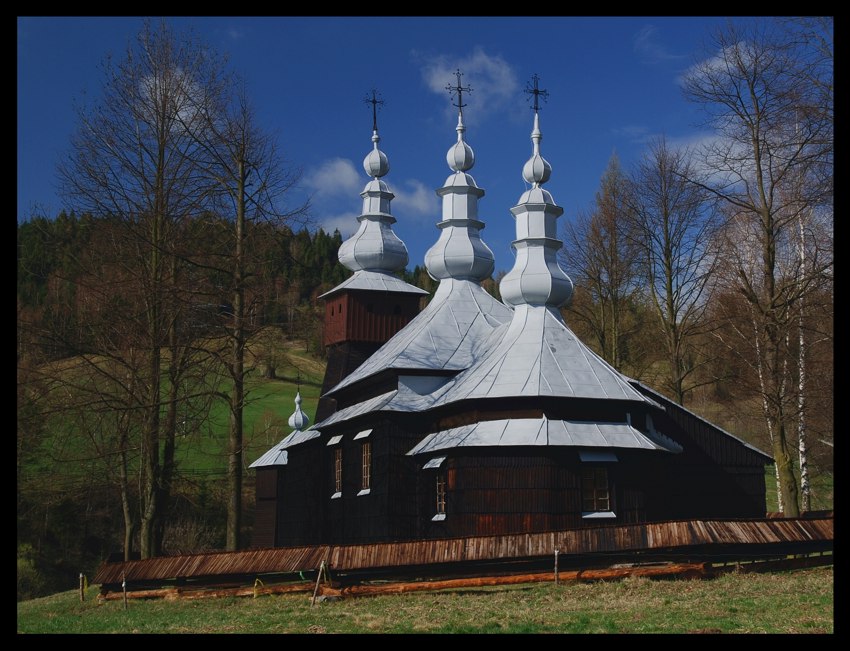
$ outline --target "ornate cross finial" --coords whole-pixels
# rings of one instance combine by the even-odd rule
[[[539,89],[538,85],[539,77],[535,72],[532,77],[533,87],[527,81],[525,93],[530,94],[526,101],[530,101],[532,96],[534,97],[533,104],[531,107],[536,113],[540,110],[539,99],[542,98],[545,102],[548,98],[548,91]]]
[[[377,114],[378,106],[383,106],[386,101],[379,99],[380,95],[376,89],[371,89],[371,98],[367,96],[363,101],[368,104],[372,104],[373,120],[373,131],[377,132]]]
[[[458,68],[454,74],[457,78],[457,85],[453,86],[450,84],[445,87],[450,92],[450,96],[452,99],[456,93],[458,100],[456,105],[453,101],[452,105],[457,107],[462,116],[462,108],[467,105],[462,102],[462,95],[464,92],[471,93],[472,91],[471,86],[463,87],[461,83],[461,78],[463,74]]]

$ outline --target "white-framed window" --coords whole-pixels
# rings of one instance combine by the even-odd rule
[[[435,521],[445,520],[447,509],[447,480],[445,472],[438,472],[436,475],[436,515],[431,519]]]
[[[342,486],[343,452],[341,447],[336,447],[333,451],[333,478],[334,492],[331,499],[341,497],[342,493]]]
[[[361,489],[358,495],[362,495],[369,494],[371,486],[372,445],[370,441],[366,440],[361,445]]]
[[[613,508],[608,473],[608,469],[603,466],[586,466],[581,469],[582,518],[616,518]]]

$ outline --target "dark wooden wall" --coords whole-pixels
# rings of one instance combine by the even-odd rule
[[[773,460],[765,454],[749,446],[661,395],[644,387],[636,387],[666,407],[663,414],[654,414],[653,419],[656,429],[674,438],[684,449],[670,465],[661,469],[647,468],[649,482],[660,472],[665,473],[663,492],[654,502],[667,504],[662,513],[653,508],[653,519],[710,517],[764,517],[766,510],[764,466]]]
[[[697,518],[745,518],[765,516],[764,457],[698,419],[668,420],[655,417],[656,426],[682,444],[685,451],[679,454],[641,450],[614,450],[617,462],[583,463],[576,448],[461,448],[449,451],[440,469],[421,469],[427,458],[413,459],[405,454],[422,438],[427,421],[412,414],[372,420],[369,438],[354,440],[355,434],[369,427],[364,424],[323,434],[321,439],[290,451],[289,465],[281,471],[284,479],[277,489],[277,545],[342,544],[548,531],[593,526]],[[603,465],[607,470],[614,519],[582,519],[581,469],[590,465]],[[343,434],[343,496],[333,500],[333,448],[325,444],[332,434]],[[359,495],[361,478],[361,443],[366,439],[372,443],[372,480],[369,495]],[[436,522],[436,473],[445,473],[447,480],[447,512],[445,520]],[[257,527],[261,527],[267,508],[258,473]]]
[[[437,470],[422,470],[419,491],[422,498],[419,511],[421,520],[427,523],[423,536],[430,538],[544,531],[610,524],[640,522],[646,520],[645,495],[641,486],[628,471],[628,463],[582,464],[576,450],[540,450],[503,449],[458,450],[460,455],[448,458]],[[611,501],[616,518],[601,520],[582,519],[581,470],[584,465],[604,465],[608,470]],[[436,505],[436,475],[444,472],[447,480],[447,513],[444,521],[432,521]]]
[[[419,519],[424,525],[423,538],[506,534],[679,519],[765,517],[763,466],[725,468],[715,464],[692,464],[687,457],[662,452],[617,450],[618,462],[582,463],[575,451],[542,454],[515,449],[506,454],[504,450],[478,450],[467,456],[469,450],[457,451],[464,455],[447,458],[441,469],[420,471],[419,492]],[[580,476],[584,466],[604,466],[608,471],[611,504],[615,519],[582,519]],[[446,520],[434,522],[436,494],[436,475],[445,472],[448,487]]]
[[[327,365],[316,415],[316,422],[322,421],[337,410],[337,398],[325,396],[327,392],[349,375],[419,313],[420,295],[352,290],[340,292],[326,299],[323,341],[327,348]]]
[[[278,509],[278,467],[266,467],[256,469],[256,500],[254,522],[251,546],[256,548],[271,547],[275,545],[276,537]]]
[[[321,467],[324,443],[318,438],[288,449],[288,465],[280,467],[281,480],[279,486],[277,508],[277,523],[276,546],[285,546],[315,544],[321,542],[324,503],[320,490]]]
[[[326,346],[345,341],[376,342],[382,344],[388,340],[419,313],[420,294],[394,293],[357,290],[344,290],[327,298],[325,302],[325,316],[323,341]]]
[[[331,499],[333,492],[333,446],[327,448],[323,470],[322,496],[325,501],[326,516],[323,541],[348,544],[416,538],[417,516],[416,483],[416,462],[405,454],[423,436],[398,426],[393,420],[384,419],[372,425],[372,433],[366,438],[354,440],[354,436],[365,427],[336,432],[344,437],[339,445],[343,451],[343,489],[341,498]],[[369,494],[360,495],[362,474],[362,444],[365,440],[372,443],[372,480]]]
[[[680,454],[659,451],[612,449],[619,461],[601,464],[607,467],[614,519],[582,519],[581,470],[592,463],[583,463],[576,448],[505,447],[499,448],[457,448],[435,456],[448,456],[437,470],[421,469],[427,458],[410,458],[406,454],[440,419],[461,418],[464,414],[376,414],[326,429],[319,438],[290,450],[288,466],[281,467],[275,487],[258,472],[255,544],[274,538],[276,545],[343,544],[549,531],[591,526],[700,518],[762,518],[765,513],[764,465],[770,458],[648,389],[647,394],[664,405],[666,412],[652,411],[655,428],[684,447]],[[331,436],[342,434],[343,486],[341,498],[333,499],[333,448],[326,445]],[[359,495],[361,478],[361,445],[364,440],[372,444],[372,480],[369,495]],[[432,521],[436,511],[436,474],[444,472],[447,479],[447,513],[444,521]],[[593,411],[597,406],[562,402],[543,411]],[[520,408],[508,403],[495,407],[481,403],[476,418],[486,417],[493,408]],[[644,414],[638,409],[629,410],[633,423],[642,430]],[[372,428],[369,438],[354,440],[356,433]],[[353,360],[358,348],[348,347],[346,360]]]

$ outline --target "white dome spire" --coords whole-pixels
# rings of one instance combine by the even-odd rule
[[[439,239],[426,253],[425,262],[429,275],[437,281],[452,278],[479,281],[489,278],[494,268],[494,257],[492,252],[481,239],[480,232],[485,223],[478,220],[478,201],[485,193],[477,186],[473,177],[467,173],[474,165],[475,159],[473,150],[464,140],[465,126],[463,122],[463,92],[470,93],[473,89],[461,85],[462,72],[456,70],[457,86],[446,86],[452,95],[457,95],[457,104],[452,104],[458,108],[457,141],[447,152],[446,159],[453,172],[447,179],[443,187],[437,190],[438,196],[442,197],[442,220],[437,225],[441,232]]]
[[[535,111],[534,122],[534,127],[532,132],[533,150],[532,156],[525,164],[523,168],[523,177],[525,181],[531,184],[535,187],[538,187],[549,180],[551,173],[551,165],[544,159],[540,153],[540,142],[542,139],[542,134],[539,128],[539,114]]]
[[[533,187],[522,194],[518,205],[511,209],[516,221],[517,239],[512,243],[516,253],[514,268],[501,280],[500,290],[503,301],[510,305],[543,305],[557,308],[569,302],[573,292],[573,283],[557,263],[557,253],[563,244],[556,236],[556,221],[564,209],[556,205],[550,193],[541,187],[551,176],[551,167],[540,153],[540,143],[542,136],[539,126],[539,100],[541,96],[545,99],[548,93],[538,88],[538,78],[536,73],[533,77],[534,87],[526,91],[534,96],[534,125],[531,136],[533,147],[532,156],[523,167],[523,177]]]
[[[300,395],[300,391],[297,391],[295,399],[295,411],[289,418],[288,423],[290,427],[296,430],[302,430],[308,426],[311,419],[302,411],[301,407],[302,399]]]
[[[474,166],[475,159],[473,150],[464,140],[464,134],[466,128],[463,122],[463,117],[462,110],[459,110],[458,119],[458,123],[456,128],[457,134],[457,142],[448,151],[446,157],[448,165],[453,171],[460,172],[466,172]]]
[[[377,179],[386,175],[390,170],[388,159],[385,153],[381,151],[377,146],[381,139],[376,128],[372,135],[373,149],[364,159],[363,166],[367,174],[373,178]]]
[[[373,148],[362,162],[366,173],[373,177],[366,185],[360,195],[363,199],[362,213],[358,220],[360,224],[357,232],[340,246],[338,257],[341,263],[354,272],[362,270],[389,273],[401,270],[407,265],[409,258],[407,248],[391,229],[396,220],[391,213],[390,203],[394,196],[385,182],[381,179],[390,169],[388,158],[378,147],[380,140],[377,125],[377,106],[383,104],[383,100],[377,99],[377,92],[373,89],[371,99],[365,100],[373,106],[373,133],[372,138]]]

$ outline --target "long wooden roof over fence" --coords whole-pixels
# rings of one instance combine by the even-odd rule
[[[123,574],[128,582],[236,575],[256,575],[295,572],[318,569],[323,559],[333,569],[344,571],[514,559],[548,558],[557,548],[562,556],[689,548],[711,545],[755,545],[809,544],[819,547],[834,540],[833,517],[803,519],[722,520],[694,520],[593,527],[553,532],[352,545],[328,545],[259,549],[231,552],[213,552],[102,564],[93,580],[96,584],[121,584]]]

